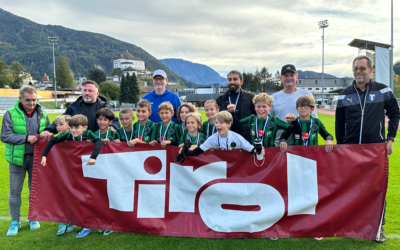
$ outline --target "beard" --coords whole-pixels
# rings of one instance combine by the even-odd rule
[[[229,89],[230,93],[235,94],[233,93],[237,93],[236,92],[239,88],[237,85],[233,84],[232,83],[229,87]]]
[[[93,98],[89,96],[85,98],[84,96],[83,101],[88,104],[91,104],[95,102]],[[86,99],[87,98],[89,99]]]

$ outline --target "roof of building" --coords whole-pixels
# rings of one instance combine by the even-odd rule
[[[348,44],[349,46],[358,48],[371,50],[375,51],[375,46],[380,47],[387,48],[387,49],[391,47],[391,45],[389,44],[387,44],[376,42],[360,39],[355,38]]]
[[[46,75],[46,72],[45,74],[41,81],[50,81],[49,77]]]
[[[131,62],[123,62],[120,64],[134,64]]]
[[[135,57],[127,51],[125,53],[121,54],[122,55],[116,57],[114,60],[122,59],[129,60],[143,61],[142,59]]]

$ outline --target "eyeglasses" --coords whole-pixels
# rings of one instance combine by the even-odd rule
[[[356,67],[352,69],[354,71],[352,72],[357,72],[359,70],[362,72],[366,71],[367,67]]]
[[[301,108],[308,109],[312,107],[309,105],[305,105],[301,106],[298,106],[298,108]]]
[[[158,81],[163,81],[165,79],[163,78],[153,78],[153,80],[157,82]]]

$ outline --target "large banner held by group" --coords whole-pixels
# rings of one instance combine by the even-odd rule
[[[255,159],[252,154],[241,150],[229,151],[210,151],[196,157],[187,157],[183,164],[175,162],[179,148],[170,146],[164,149],[159,146],[137,145],[133,148],[127,147],[126,143],[117,144],[113,142],[104,145],[95,165],[86,165],[94,146],[86,142],[69,141],[55,145],[47,157],[48,166],[40,166],[41,156],[47,141],[40,139],[35,148],[32,186],[30,199],[29,220],[63,222],[89,228],[168,236],[220,238],[276,238],[315,237],[348,237],[375,240],[379,231],[388,181],[388,165],[384,144],[334,146],[334,150],[326,154],[324,146],[292,146],[284,154],[277,148],[267,148],[264,163]]]

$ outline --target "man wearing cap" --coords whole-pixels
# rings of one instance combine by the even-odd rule
[[[180,122],[176,119],[177,115],[177,110],[181,104],[180,97],[166,88],[168,80],[166,73],[162,70],[156,70],[153,74],[153,84],[155,89],[148,94],[147,94],[142,98],[148,100],[151,104],[152,114],[148,117],[151,121],[156,123],[161,121],[161,120],[158,114],[158,108],[161,103],[166,101],[171,103],[174,109],[175,114],[170,120],[176,123]]]
[[[284,121],[285,121],[285,114],[292,113],[298,116],[299,115],[296,109],[296,101],[300,96],[305,95],[313,96],[309,91],[302,89],[296,89],[296,83],[298,79],[298,74],[294,65],[288,64],[282,67],[281,71],[280,80],[285,88],[278,92],[271,95],[274,99],[274,102],[270,111],[270,115],[275,116]],[[283,131],[279,130],[276,136],[275,146],[279,146],[279,138]],[[316,108],[312,113],[313,117],[317,118],[317,113]],[[287,140],[288,145],[293,144],[290,137],[288,141]]]

